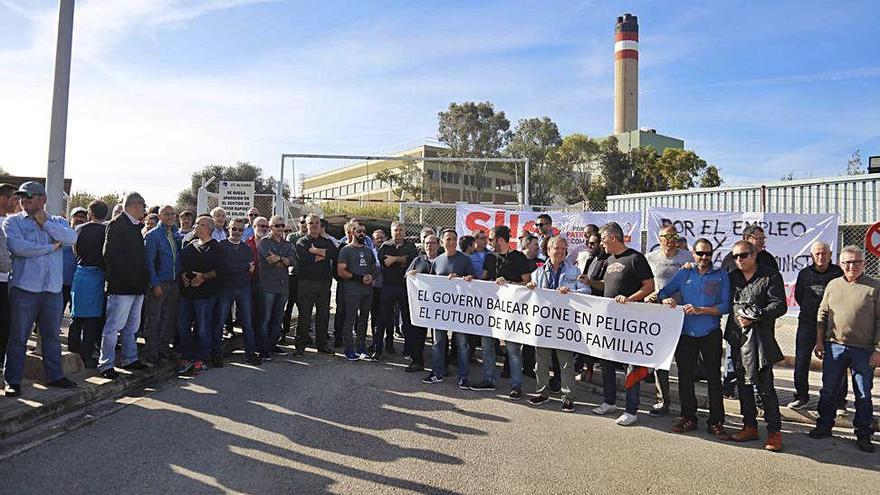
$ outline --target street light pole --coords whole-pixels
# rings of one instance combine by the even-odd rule
[[[74,0],[60,0],[58,29],[50,135],[49,155],[46,179],[47,201],[47,212],[54,215],[62,215],[62,201],[64,193],[64,177],[68,103],[71,62]]]

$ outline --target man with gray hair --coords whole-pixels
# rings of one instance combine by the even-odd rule
[[[105,378],[114,379],[119,375],[115,372],[117,333],[122,332],[122,351],[121,364],[124,369],[137,370],[147,368],[138,358],[138,351],[136,341],[136,333],[140,325],[141,313],[145,291],[150,279],[147,271],[144,240],[140,233],[143,226],[141,222],[145,215],[145,200],[140,194],[133,192],[124,197],[123,212],[108,224],[103,250],[107,288],[106,322],[103,328],[98,371]]]
[[[864,275],[864,255],[861,249],[855,246],[847,246],[841,250],[840,261],[844,275],[829,282],[825,290],[818,310],[815,355],[823,361],[823,380],[818,410],[819,414],[816,428],[809,432],[809,437],[817,439],[830,436],[835,422],[835,412],[841,378],[845,377],[847,368],[852,370],[856,411],[852,422],[855,430],[857,447],[864,452],[873,453],[875,448],[871,441],[873,416],[872,391],[874,368],[880,365],[880,281]]]
[[[144,333],[146,344],[144,351],[146,360],[156,362],[172,358],[170,346],[176,333],[177,313],[179,302],[179,270],[180,246],[175,212],[173,206],[165,205],[159,211],[160,224],[146,233],[144,240],[146,263],[149,275],[149,289],[146,295],[144,318]]]
[[[798,273],[794,297],[800,307],[796,337],[794,372],[795,399],[786,406],[796,410],[803,409],[809,402],[809,369],[813,349],[816,344],[816,326],[818,309],[826,287],[831,280],[842,276],[843,272],[838,265],[833,264],[830,246],[823,242],[814,242],[810,249],[812,264],[804,268]],[[845,411],[847,386],[845,376],[841,388],[842,397],[839,397],[838,405]]]

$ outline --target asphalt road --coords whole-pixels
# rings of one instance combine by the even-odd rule
[[[238,363],[162,388],[101,419],[0,462],[0,492],[20,494],[139,493],[461,493],[739,493],[880,493],[880,454],[862,454],[851,439],[810,440],[803,425],[785,425],[784,453],[765,452],[762,441],[743,445],[715,442],[701,429],[687,436],[667,433],[675,418],[653,419],[642,413],[638,424],[627,428],[614,425],[613,418],[592,416],[588,408],[601,400],[591,386],[578,385],[578,410],[572,414],[561,413],[558,399],[538,409],[506,398],[505,379],[496,393],[460,391],[451,380],[435,385],[421,384],[422,374],[405,374],[401,364],[345,362],[338,358],[308,354],[302,359],[277,359],[259,369]],[[475,379],[480,370],[474,365],[470,376]],[[526,391],[533,390],[533,382],[527,380]]]

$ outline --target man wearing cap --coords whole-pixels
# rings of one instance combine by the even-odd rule
[[[140,194],[133,192],[125,196],[123,213],[114,219],[108,224],[103,251],[107,284],[106,322],[103,328],[100,357],[98,367],[99,373],[106,378],[113,379],[118,376],[115,370],[117,334],[122,332],[122,368],[136,370],[147,368],[138,358],[138,353],[135,334],[140,325],[141,313],[145,292],[149,281],[141,222],[145,214],[145,200]]]
[[[13,268],[9,283],[10,291],[9,295],[12,312],[10,334],[7,347],[5,373],[6,386],[5,393],[7,397],[20,396],[28,334],[36,323],[42,337],[42,357],[47,386],[63,388],[75,388],[76,384],[64,376],[61,364],[60,330],[63,302],[61,293],[63,261],[61,246],[75,244],[76,234],[63,217],[49,216],[45,210],[46,194],[44,186],[37,182],[29,181],[22,184],[15,194],[19,197],[23,211],[6,219],[3,228],[13,259]]]

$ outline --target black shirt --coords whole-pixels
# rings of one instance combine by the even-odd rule
[[[775,257],[765,250],[763,250],[757,254],[756,259],[757,263],[779,271],[779,267]],[[737,267],[731,251],[725,257],[722,262],[722,268],[729,273],[733,272]]]
[[[530,259],[526,257],[526,262],[529,269],[529,273],[533,272],[538,268],[541,261],[539,258]]]
[[[378,250],[378,259],[382,269],[382,281],[384,285],[395,286],[405,286],[405,275],[408,267],[418,255],[418,251],[415,245],[409,241],[405,241],[402,245],[398,246],[393,240],[388,240],[381,245]],[[406,262],[403,264],[395,263],[387,267],[384,260],[389,256],[406,256]]]
[[[90,266],[104,268],[103,249],[106,231],[106,226],[102,224],[91,223],[87,223],[77,227],[78,236],[75,246],[76,264],[82,266]]]
[[[641,289],[643,281],[654,278],[653,273],[644,255],[628,247],[624,252],[618,255],[609,255],[604,280],[605,285],[604,296],[611,298],[621,295],[630,296]]]
[[[185,246],[181,253],[181,267],[182,277],[191,280],[194,272],[204,273],[215,271],[218,275],[222,272],[225,259],[219,243],[212,239],[204,244],[194,241]],[[185,287],[181,279],[181,294],[188,299],[202,299],[217,296],[221,285],[221,281],[219,277],[205,281],[197,287]]]
[[[483,266],[484,270],[487,274],[486,280],[493,281],[501,277],[512,283],[520,283],[524,274],[529,274],[535,270],[530,270],[531,265],[526,257],[522,252],[516,250],[512,250],[504,255],[494,252],[487,253]]]
[[[590,258],[587,260],[583,269],[583,273],[591,280],[596,281],[603,281],[606,273],[609,255],[603,252],[598,255]],[[603,296],[605,292],[591,287],[592,295]]]
[[[825,272],[821,273],[816,270],[813,264],[801,270],[798,274],[795,290],[795,299],[800,306],[799,323],[815,330],[819,306],[823,297],[826,286],[833,279],[843,276],[843,272],[839,266],[834,264],[830,264]]]
[[[314,239],[307,235],[300,238],[297,242],[295,248],[295,252],[297,268],[298,280],[321,281],[331,281],[331,269],[335,265],[334,261],[337,255],[337,251],[335,246],[332,241],[323,237],[319,237]],[[326,250],[326,257],[320,261],[316,261],[316,257],[307,251],[312,247]]]

